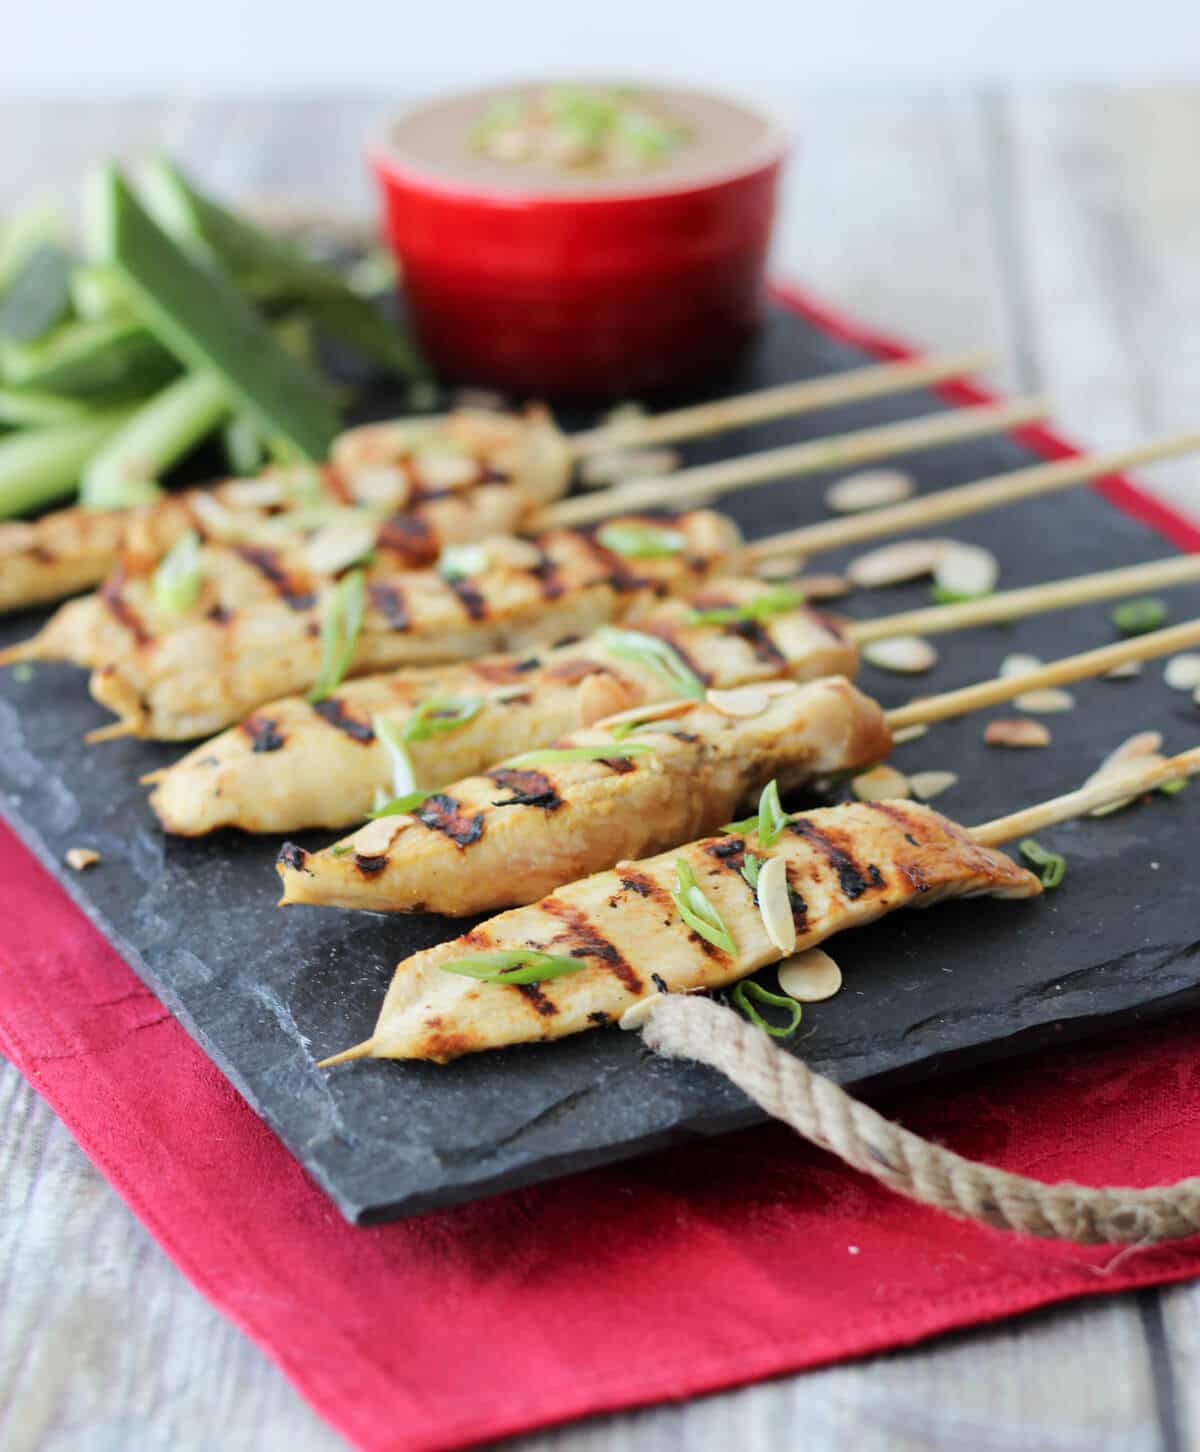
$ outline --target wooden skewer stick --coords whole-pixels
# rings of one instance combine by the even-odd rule
[[[584,430],[569,436],[573,452],[579,458],[608,451],[658,445],[711,434],[785,416],[798,415],[851,402],[890,395],[981,372],[992,364],[992,355],[982,349],[935,358],[889,362],[788,383],[732,397]]]
[[[716,494],[751,487],[786,478],[878,461],[892,455],[1003,432],[1046,416],[1047,406],[1042,400],[1025,399],[1003,404],[992,404],[947,411],[889,424],[833,435],[696,467],[559,502],[538,514],[536,525],[578,526],[614,514],[666,506],[683,507]]]
[[[887,712],[886,721],[893,730],[947,719],[991,706],[1035,690],[1047,689],[1098,676],[1129,662],[1146,660],[1200,645],[1200,619],[1071,656],[1033,670],[1010,676],[1004,676],[933,696]]]
[[[943,633],[978,625],[999,623],[1060,609],[1200,580],[1200,554],[1174,556],[1144,564],[1114,569],[1007,591],[946,605],[933,605],[870,620],[848,622],[846,628],[853,643],[861,645],[898,635]]]
[[[1130,797],[1142,794],[1170,782],[1185,779],[1200,772],[1200,746],[1164,761],[1132,763],[1127,770],[1116,771],[1091,785],[970,829],[969,834],[974,841],[986,846],[997,846]]]
[[[779,534],[747,545],[742,554],[747,565],[780,555],[806,555],[859,543],[908,530],[921,529],[1047,493],[1152,462],[1200,451],[1200,432],[1176,435],[1115,452],[1040,464],[919,497],[894,506],[849,517],[833,519]]]

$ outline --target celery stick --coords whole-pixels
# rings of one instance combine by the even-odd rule
[[[180,369],[171,355],[135,320],[68,323],[37,344],[11,345],[0,356],[4,383],[22,389],[81,397],[143,394],[160,386]]]
[[[95,411],[86,401],[45,393],[0,388],[0,421],[7,425],[30,426],[74,421],[94,417]]]
[[[0,439],[0,519],[22,514],[47,506],[73,491],[88,460],[121,426],[129,416],[129,409],[112,409],[87,420],[16,432]]]
[[[108,256],[119,271],[135,307],[155,336],[189,368],[218,372],[233,403],[249,414],[264,433],[281,435],[309,459],[323,459],[339,426],[338,414],[324,381],[312,370],[299,363],[279,345],[264,320],[228,280],[196,262],[154,223],[114,168],[102,172],[95,182],[96,215],[106,241]]]
[[[90,460],[82,473],[80,502],[90,508],[116,508],[148,493],[143,486],[155,483],[167,469],[221,423],[230,411],[229,396],[221,377],[207,372],[199,372],[178,378],[139,408]]]
[[[63,249],[49,243],[41,243],[36,247],[11,279],[0,297],[0,341],[31,342],[41,338],[65,318],[71,307],[70,288],[71,258]]]

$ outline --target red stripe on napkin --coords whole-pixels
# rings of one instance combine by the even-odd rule
[[[316,1409],[361,1448],[376,1452],[457,1447],[593,1412],[686,1396],[892,1346],[1061,1300],[1200,1275],[1200,1241],[1115,1254],[1021,1240],[965,1225],[901,1201],[776,1127],[766,1127],[385,1227],[350,1228],[277,1140],[12,834],[0,826],[4,921],[0,944],[0,1046],[67,1124],[84,1149],[185,1274],[266,1351]],[[1144,1185],[1178,1179],[1200,1168],[1200,1016],[1191,1015],[1104,1043],[1021,1061],[889,1101],[888,1112],[967,1155],[1044,1178]],[[1107,496],[1196,549],[1200,531],[1121,480],[1105,484]],[[904,356],[898,346],[861,333],[788,292],[784,299],[820,325],[883,356]],[[1039,428],[1021,433],[1047,454],[1075,451]],[[947,396],[974,403],[982,394],[956,384]]]

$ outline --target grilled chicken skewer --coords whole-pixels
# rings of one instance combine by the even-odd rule
[[[372,725],[379,714],[402,728],[422,703],[447,696],[479,701],[470,719],[455,728],[408,741],[416,782],[439,784],[478,774],[507,755],[548,745],[557,737],[625,707],[667,702],[678,688],[658,668],[612,654],[598,634],[550,651],[486,657],[468,664],[391,672],[346,682],[329,699],[313,704],[298,696],[269,703],[231,729],[197,747],[174,765],[151,774],[151,804],[167,832],[196,836],[228,825],[254,832],[288,833],[310,827],[349,827],[363,820],[382,786],[392,778],[391,756]],[[775,679],[806,680],[857,673],[857,643],[888,631],[888,619],[844,623],[795,603],[757,580],[721,577],[686,599],[664,600],[639,621],[639,629],[660,638],[706,686],[724,689]],[[1200,579],[1200,556],[1180,556],[1149,565],[1098,573],[890,618],[893,634],[917,629],[930,633],[1026,615]],[[701,625],[689,619],[695,609],[724,610],[731,618]]]
[[[714,831],[773,779],[785,794],[812,780],[879,762],[890,755],[896,721],[911,725],[958,715],[1047,686],[1082,680],[1120,665],[1200,645],[1199,621],[1065,659],[1028,674],[998,678],[888,713],[843,678],[766,684],[708,693],[706,701],[681,700],[625,712],[440,790],[406,812],[376,818],[339,844],[315,854],[286,843],[278,862],[285,904],[298,902],[379,911],[428,911],[460,917],[534,900],[566,882]]]
[[[987,895],[1005,899],[1033,898],[1043,891],[1039,879],[993,848],[1004,841],[1200,770],[1200,748],[971,830],[909,800],[851,804],[789,817],[769,845],[752,832],[713,837],[570,884],[536,903],[497,916],[456,939],[415,954],[398,966],[371,1039],[325,1061],[326,1065],[367,1057],[448,1061],[464,1054],[524,1042],[546,1041],[618,1021],[635,1004],[654,993],[718,989],[900,907],[924,907],[947,898]],[[699,921],[714,937],[693,931]]]
[[[748,423],[909,390],[973,372],[988,362],[983,354],[967,353],[943,358],[872,366],[764,390],[737,398],[591,430],[569,439],[557,430],[545,408],[533,407],[520,416],[463,408],[443,417],[408,419],[347,431],[334,443],[331,468],[291,470],[291,479],[303,484],[304,502],[340,505],[360,501],[401,509],[414,488],[431,487],[423,475],[446,472],[417,467],[429,458],[431,444],[444,455],[446,444],[483,467],[489,478],[507,480],[527,493],[518,515],[502,528],[517,529],[531,513],[564,493],[574,460],[589,453],[697,436]],[[117,565],[128,527],[135,521],[159,556],[188,528],[205,529],[205,499],[226,511],[276,511],[288,507],[289,471],[269,471],[259,480],[233,480],[214,488],[170,497],[149,508],[96,511],[74,508],[54,512],[33,523],[0,523],[0,613],[55,600],[101,583]],[[976,432],[995,431],[1009,424],[999,416],[977,419]],[[444,537],[443,542],[486,537],[481,521],[470,533]],[[868,440],[858,442],[875,459],[893,446],[884,438],[871,454]],[[473,482],[462,467],[454,471],[456,489]],[[935,443],[944,425],[933,419]]]

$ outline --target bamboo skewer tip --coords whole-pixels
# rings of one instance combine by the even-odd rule
[[[326,1069],[343,1063],[372,1057],[375,1041],[372,1037],[350,1048],[317,1062],[316,1067],[320,1069]]]
[[[137,735],[137,728],[131,721],[117,721],[85,733],[83,740],[88,744],[96,744]]]

